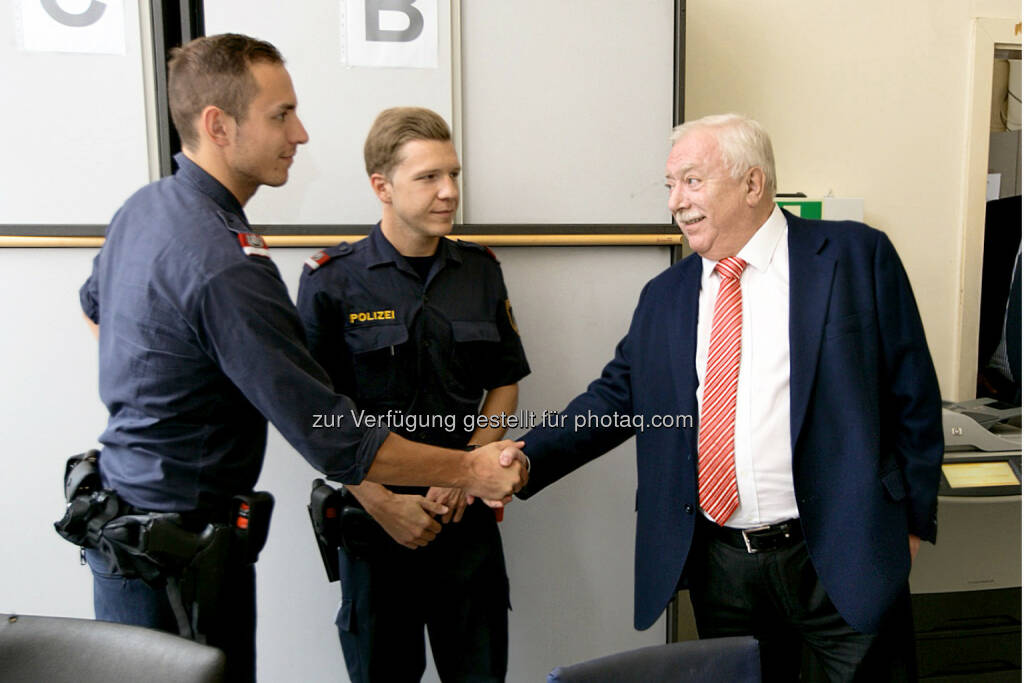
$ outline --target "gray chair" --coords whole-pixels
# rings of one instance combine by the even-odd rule
[[[141,627],[81,619],[0,614],[0,682],[89,683],[93,682],[116,683],[218,683],[223,680],[224,656],[221,651],[174,635]]]
[[[750,636],[687,641],[648,647],[615,654],[564,667],[557,667],[547,676],[548,683],[720,683],[757,682],[761,680],[758,642]]]

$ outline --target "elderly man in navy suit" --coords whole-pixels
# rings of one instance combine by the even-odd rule
[[[525,498],[636,434],[638,477],[635,594],[635,627],[648,628],[680,587],[688,587],[701,637],[753,634],[760,640],[765,680],[794,680],[799,674],[802,648],[811,650],[814,674],[830,680],[901,680],[915,676],[907,578],[920,540],[935,541],[937,492],[943,447],[938,385],[911,287],[887,235],[860,223],[801,220],[774,204],[775,174],[771,141],[757,121],[724,114],[685,123],[674,130],[666,171],[670,210],[695,253],[649,281],[642,292],[628,332],[600,377],[566,407],[564,427],[539,427],[523,437],[532,465],[530,484],[519,494]],[[635,421],[585,420],[587,428],[574,429],[576,414],[641,416],[649,428],[655,415],[694,415],[691,427],[634,429]]]

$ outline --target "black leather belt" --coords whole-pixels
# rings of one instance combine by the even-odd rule
[[[738,529],[726,527],[722,527],[704,518],[705,526],[710,536],[731,546],[745,550],[750,554],[778,550],[790,547],[801,541],[803,537],[802,529],[798,518],[774,524],[746,529]]]

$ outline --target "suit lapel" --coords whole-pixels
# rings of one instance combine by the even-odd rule
[[[828,240],[815,229],[813,223],[793,216],[787,212],[790,278],[789,282],[790,388],[791,440],[794,452],[807,410],[815,377],[836,264],[834,259],[824,253]]]
[[[701,284],[702,260],[695,254],[680,264],[679,281],[666,317],[668,324],[668,338],[672,343],[671,363],[672,385],[681,394],[677,397],[684,410],[689,410],[696,421],[697,411],[695,395],[697,379],[694,361],[696,350],[698,303]],[[696,443],[696,429],[691,429],[691,440]]]

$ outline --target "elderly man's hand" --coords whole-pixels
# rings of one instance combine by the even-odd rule
[[[504,440],[488,444],[465,454],[466,470],[465,483],[461,486],[470,496],[482,498],[495,508],[494,502],[500,505],[511,500],[512,496],[524,486],[528,478],[525,455],[520,450],[525,443]]]

